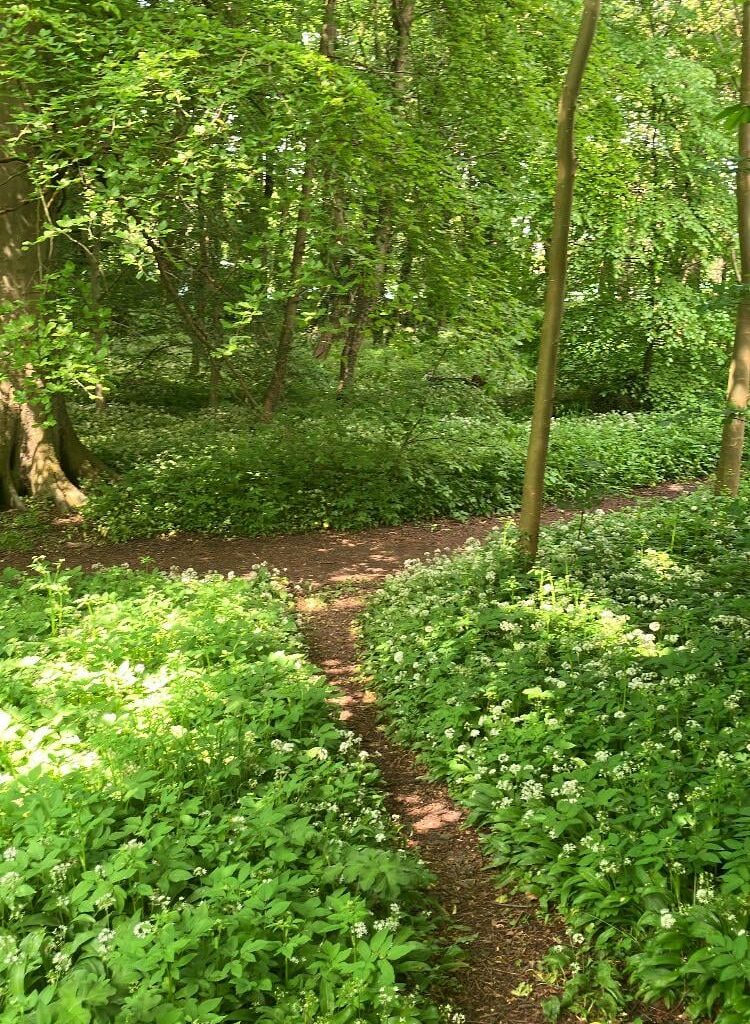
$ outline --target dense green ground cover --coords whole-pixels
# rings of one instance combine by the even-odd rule
[[[327,687],[304,658],[281,584],[261,570],[252,581],[112,570],[88,575],[39,567],[29,576],[5,574],[0,600],[0,1020],[41,1024],[179,1024],[239,1021],[311,1024],[424,1024],[439,1015],[418,993],[437,963],[424,890],[425,870],[394,845],[392,826],[375,787],[376,772],[352,737],[331,718]]]
[[[744,1024],[750,1017],[750,798],[746,781],[750,759],[750,490],[734,502],[701,494],[548,529],[537,569],[529,575],[518,569],[510,532],[453,558],[440,557],[387,584],[363,620],[369,668],[396,735],[417,750],[436,777],[446,780],[487,831],[487,845],[506,875],[530,884],[545,906],[559,906],[570,928],[571,947],[556,950],[556,963],[569,979],[566,1000],[580,1007],[592,999],[610,1013],[622,1002],[621,984],[626,978],[647,998],[685,999],[695,1016],[709,1015],[721,1024]]]
[[[85,516],[91,528],[114,540],[177,531],[248,535],[326,528],[353,528],[446,516],[486,515],[515,509],[521,491],[528,425],[499,412],[497,404],[480,395],[451,402],[442,391],[429,406],[412,408],[405,402],[392,407],[371,398],[349,407],[331,400],[297,411],[293,408],[268,426],[259,426],[254,410],[228,405],[216,411],[167,412],[144,405],[112,405],[106,419],[90,418],[83,426],[84,439],[121,475],[115,482],[92,484]],[[718,417],[710,412],[678,410],[671,412],[593,415],[558,419],[553,428],[547,491],[549,501],[584,506],[604,494],[622,492],[636,486],[700,476],[714,469],[720,431]]]

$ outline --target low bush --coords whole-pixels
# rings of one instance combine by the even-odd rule
[[[85,513],[90,528],[113,540],[179,531],[249,535],[327,528],[356,528],[449,516],[490,515],[515,509],[520,494],[527,441],[527,425],[498,414],[491,416],[485,404],[475,416],[429,413],[387,417],[361,409],[323,408],[316,417],[299,418],[288,414],[269,426],[259,426],[250,414],[234,407],[182,417],[137,406],[112,408],[107,419],[88,422],[84,436],[99,454],[122,474],[116,482],[94,484]],[[666,413],[612,414],[558,420],[553,428],[547,491],[550,502],[583,506],[606,493],[707,474],[715,465],[721,423],[713,413],[681,412]]]
[[[435,777],[446,780],[485,829],[488,848],[505,875],[532,887],[546,907],[558,907],[570,927],[571,946],[556,948],[553,961],[568,978],[565,998],[550,1002],[551,1012],[570,1004],[584,1013],[592,1000],[611,1017],[621,1008],[625,980],[646,999],[686,1000],[690,1013],[726,1024],[745,1024],[750,1017],[750,806],[746,777],[750,763],[750,527],[750,488],[736,501],[700,493],[672,502],[648,503],[618,515],[596,515],[545,531],[538,567],[529,574],[518,567],[512,530],[453,558],[441,557],[389,582],[363,618],[368,666],[396,736],[416,749]]]
[[[262,570],[250,581],[112,570],[93,574],[54,571],[40,564],[30,577],[6,572],[0,601],[0,1016],[5,1024],[188,1024],[250,1021],[259,1024],[420,1024],[439,1020],[438,1012],[418,993],[432,976],[436,959],[422,866],[393,844],[394,832],[375,785],[377,773],[355,741],[330,715],[329,689],[304,659],[281,584]]]

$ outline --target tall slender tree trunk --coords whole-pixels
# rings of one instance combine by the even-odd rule
[[[566,288],[569,239],[576,165],[575,148],[575,120],[577,103],[599,16],[601,0],[584,0],[580,26],[563,87],[558,110],[557,151],[557,176],[551,238],[548,261],[544,317],[541,333],[533,413],[525,472],[520,520],[520,547],[526,556],[533,560],[537,554],[550,429],[556,381],[557,362]]]
[[[357,363],[370,319],[382,295],[389,254],[393,243],[392,207],[390,201],[384,200],[379,207],[374,238],[375,261],[372,270],[364,275],[356,288],[352,320],[347,333],[341,358],[338,392],[344,396],[353,386]],[[396,43],[391,69],[393,93],[398,104],[402,103],[406,93],[411,31],[415,13],[415,0],[391,0],[391,14]]]
[[[273,370],[263,401],[262,419],[266,421],[271,419],[282,396],[286,385],[289,363],[295,337],[298,307],[301,296],[300,279],[304,261],[311,210],[310,207],[315,171],[312,159],[308,156],[306,160],[303,175],[293,250],[290,268],[289,294],[285,303],[281,329],[278,338]]]
[[[98,230],[94,230],[91,235],[88,259],[91,301],[95,316],[98,318],[100,314],[102,291],[101,248],[101,238]],[[95,406],[97,413],[101,418],[106,412],[106,396],[103,384],[100,380],[95,386]],[[95,339],[98,349],[103,341],[102,331],[98,321],[95,330]]]
[[[739,158],[737,172],[737,199],[740,260],[741,291],[737,309],[734,344],[730,369],[721,448],[716,477],[715,492],[737,495],[740,483],[745,434],[745,424],[750,394],[750,123],[744,122],[739,125]],[[750,0],[745,0],[743,7],[741,101],[747,112],[750,108]]]
[[[290,269],[289,294],[285,303],[272,374],[263,400],[262,419],[267,422],[273,415],[285,389],[290,359],[296,331],[298,305],[301,297],[301,276],[305,257],[311,212],[310,206],[315,176],[315,166],[309,150],[308,142],[300,194],[296,228]],[[319,52],[330,60],[334,59],[336,39],[336,22],[337,0],[326,0],[323,23],[320,34]]]
[[[17,401],[19,388],[28,394],[40,393],[44,383],[38,380],[32,367],[25,364],[22,339],[17,336],[13,339],[14,350],[0,338],[0,508],[22,508],[24,495],[50,498],[61,512],[68,513],[80,507],[86,499],[74,479],[63,469],[69,453],[62,448],[78,440],[69,421],[65,434],[46,425],[47,415],[40,401]],[[22,314],[33,314],[48,255],[47,246],[34,244],[42,232],[43,210],[28,174],[26,162],[11,151],[15,131],[13,118],[17,108],[10,95],[0,93],[0,252],[3,258],[0,268],[0,299],[11,304],[10,312],[0,320],[0,333],[5,336],[16,331],[15,319]]]

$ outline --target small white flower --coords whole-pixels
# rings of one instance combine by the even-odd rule
[[[101,952],[107,952],[108,948],[111,944],[115,937],[115,932],[110,929],[104,928],[97,934],[96,942],[99,947]]]

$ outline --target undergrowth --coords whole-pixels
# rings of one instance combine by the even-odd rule
[[[552,965],[567,982],[564,997],[547,1005],[553,1017],[565,1007],[612,1019],[633,992],[648,1000],[684,1001],[694,1018],[709,1016],[720,1024],[745,1024],[750,1017],[750,804],[746,779],[750,762],[750,526],[750,491],[733,501],[700,494],[547,529],[537,568],[529,574],[518,567],[512,530],[453,558],[439,557],[388,583],[371,605],[363,621],[368,668],[395,735],[417,751],[435,777],[445,780],[486,831],[486,844],[503,876],[531,886],[546,908],[558,907],[569,927],[570,944],[553,950]]]
[[[514,510],[521,492],[528,426],[482,406],[474,413],[396,410],[389,416],[381,409],[326,407],[303,417],[291,411],[269,425],[258,426],[254,412],[233,407],[181,416],[141,406],[112,406],[106,419],[92,418],[84,427],[84,438],[120,475],[117,480],[92,483],[85,518],[90,530],[113,540],[183,531],[230,535],[257,535],[325,528],[348,529],[449,516],[459,518]],[[714,413],[681,411],[562,418],[554,423],[546,492],[551,502],[582,508],[605,494],[621,493],[634,487],[703,476],[714,469],[720,426]]]
[[[250,581],[112,570],[86,575],[38,564],[30,576],[5,572],[0,602],[0,1017],[5,1024],[212,1024],[247,1021],[257,1024],[419,1024],[440,1020],[438,1012],[421,994],[441,960],[433,935],[424,868],[394,843],[395,832],[376,787],[376,771],[355,739],[331,718],[328,687],[305,660],[281,584],[261,569]]]

